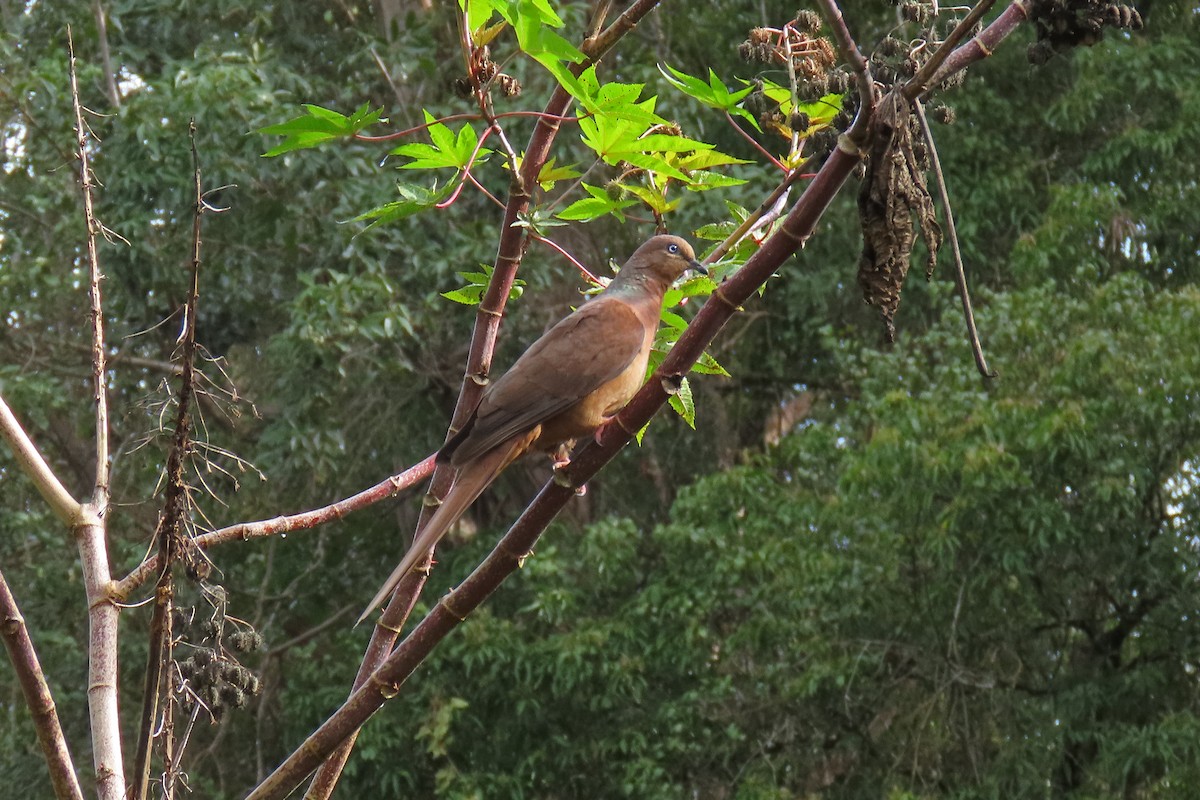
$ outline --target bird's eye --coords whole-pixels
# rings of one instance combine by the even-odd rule
[[[675,254],[679,252],[679,248],[677,244],[672,243],[668,245],[667,249],[669,253]]]

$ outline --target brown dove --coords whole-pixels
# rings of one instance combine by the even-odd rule
[[[688,242],[676,236],[658,234],[638,247],[604,291],[553,326],[514,363],[510,370],[488,385],[463,428],[440,449],[436,459],[457,469],[456,481],[404,557],[359,619],[359,623],[389,596],[397,584],[429,551],[503,469],[519,457],[534,450],[554,451],[578,438],[589,436],[624,407],[643,383],[667,288],[688,269],[704,272]]]

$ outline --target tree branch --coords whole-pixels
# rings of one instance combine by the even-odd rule
[[[95,410],[95,438],[96,442],[94,491],[91,502],[102,514],[106,511],[109,495],[109,461],[108,422],[104,332],[100,285],[101,277],[95,236],[102,228],[95,218],[92,191],[94,184],[88,156],[88,137],[79,96],[75,59],[70,28],[67,29],[70,66],[69,76],[76,131],[76,156],[78,160],[86,230],[85,242],[89,272],[89,294],[92,337],[92,370]]]
[[[858,161],[857,149],[844,136],[781,226],[748,261],[712,294],[649,381],[617,417],[616,423],[604,427],[598,441],[587,445],[564,471],[548,482],[483,563],[459,586],[446,596],[367,679],[360,680],[348,701],[311,735],[280,767],[249,795],[248,800],[277,800],[287,795],[336,748],[355,735],[359,727],[392,696],[432,649],[490,595],[529,553],[547,524],[576,493],[575,489],[596,474],[669,399],[669,387],[675,387],[736,310],[808,239],[818,221]],[[874,113],[870,103],[859,110],[860,118]]]
[[[9,444],[21,469],[31,480],[56,517],[70,527],[80,521],[81,507],[59,480],[30,439],[1,395],[0,398],[0,434]]]
[[[96,23],[101,63],[104,74],[106,91],[108,98],[114,109],[119,108],[122,102],[112,66],[107,31],[106,15],[101,0],[93,0],[93,12]]]
[[[537,186],[537,177],[548,156],[562,120],[574,99],[561,85],[556,87],[538,119],[525,150],[520,171],[513,170],[492,276],[479,306],[468,355],[463,384],[452,418],[447,438],[460,428],[478,402],[489,373],[505,305],[528,243],[525,229],[516,224],[532,203],[531,189]],[[353,685],[355,690],[362,686],[391,650],[425,583],[432,554],[431,549],[425,559],[399,583],[374,629]],[[658,4],[659,0],[637,0],[607,28],[584,42],[582,49],[588,59],[570,68],[575,76],[596,62]],[[354,732],[335,742],[338,748],[319,771],[305,796],[311,800],[326,800],[332,792],[354,744]],[[432,498],[442,498],[449,489],[453,478],[449,470],[437,469],[432,479],[429,493]],[[426,505],[419,518],[413,539],[428,521],[432,506]]]
[[[931,165],[945,217],[946,234],[949,239],[955,266],[955,282],[962,306],[968,332],[968,337],[974,359],[978,370],[983,377],[994,378],[999,376],[988,367],[979,338],[966,279],[964,266],[948,191],[937,151],[921,100],[914,100],[913,105],[923,134],[926,139]]]
[[[416,465],[369,488],[347,498],[317,509],[259,521],[238,523],[195,537],[192,543],[202,550],[234,541],[240,541],[313,528],[330,521],[336,520],[388,498],[429,477],[434,467],[434,456],[430,455]],[[159,560],[157,554],[147,558],[127,576],[112,588],[112,596],[119,601],[126,601],[132,593],[158,571]]]
[[[193,168],[193,224],[189,287],[183,313],[184,321],[180,345],[180,382],[173,439],[167,456],[163,510],[156,531],[159,569],[150,628],[142,713],[134,766],[133,800],[143,800],[148,796],[152,745],[161,705],[163,677],[166,666],[173,660],[172,611],[174,596],[173,564],[181,557],[189,506],[188,492],[184,472],[192,442],[191,404],[195,396],[196,320],[199,292],[199,274],[201,262],[201,223],[205,208],[199,160],[195,142],[196,127],[194,118],[189,122],[189,137]],[[163,710],[164,764],[172,765],[173,705],[169,700]],[[165,778],[166,785],[173,784],[172,775]],[[164,794],[169,797],[173,794],[164,787]]]
[[[929,86],[935,86],[943,81],[950,75],[976,62],[990,57],[998,45],[1006,38],[1022,23],[1029,19],[1029,0],[1014,0],[991,24],[965,44],[953,51],[929,81]]]
[[[96,429],[95,480],[92,499],[82,507],[73,531],[79,548],[89,611],[88,695],[97,796],[102,800],[125,800],[126,788],[120,737],[119,705],[117,691],[119,610],[110,597],[111,581],[104,520],[109,500],[109,462],[105,356],[99,270],[95,238],[99,227],[94,217],[92,201],[92,176],[87,157],[87,131],[83,122],[71,31],[68,27],[69,79],[76,129],[76,142],[86,227],[86,247],[89,266],[89,291],[92,338],[92,365]]]
[[[54,701],[23,618],[2,572],[0,572],[0,633],[32,717],[36,734],[46,760],[55,795],[58,800],[82,800],[82,794],[57,713]]]

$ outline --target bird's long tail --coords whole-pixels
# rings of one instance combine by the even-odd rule
[[[419,532],[415,541],[357,621],[361,622],[388,599],[403,577],[420,562],[503,469],[525,452],[532,440],[530,436],[522,436],[494,448],[461,468],[452,487],[427,523]]]

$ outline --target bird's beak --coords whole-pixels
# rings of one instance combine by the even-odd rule
[[[708,270],[697,259],[692,259],[689,263],[689,269],[698,273],[701,275],[708,276]]]

